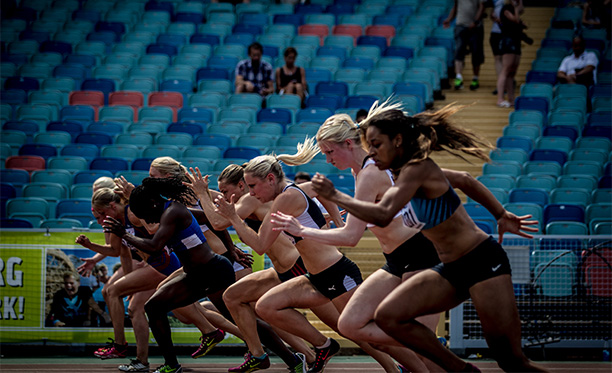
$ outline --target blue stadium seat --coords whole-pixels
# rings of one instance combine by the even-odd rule
[[[89,166],[90,170],[107,170],[114,174],[119,171],[125,170],[129,170],[129,164],[127,160],[121,158],[111,157],[95,157],[91,162]]]
[[[549,200],[549,195],[547,190],[536,188],[514,188],[509,191],[508,201],[511,203],[535,203],[543,207],[547,204]]]
[[[545,227],[549,222],[558,221],[573,221],[585,223],[585,208],[579,205],[569,204],[563,204],[551,203],[544,206],[543,215],[543,222]]]

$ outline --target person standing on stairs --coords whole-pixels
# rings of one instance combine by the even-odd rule
[[[454,31],[455,41],[455,56],[454,61],[456,77],[454,83],[455,90],[463,89],[463,73],[465,57],[468,53],[472,53],[472,62],[473,76],[470,86],[470,90],[475,90],[479,88],[479,79],[480,67],[484,61],[484,30],[482,19],[484,8],[484,0],[455,0],[454,5],[450,12],[449,16],[443,21],[443,28],[449,28],[452,20],[456,18],[456,23]]]

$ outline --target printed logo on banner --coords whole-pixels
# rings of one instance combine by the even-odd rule
[[[43,294],[43,281],[41,281],[43,249],[9,248],[1,247],[0,252],[0,327],[40,327],[42,318],[40,304]]]

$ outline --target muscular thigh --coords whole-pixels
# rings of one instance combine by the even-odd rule
[[[168,276],[163,279],[157,286],[158,288],[162,286],[167,282],[171,281],[172,279],[176,277],[184,274],[183,268],[181,267],[172,273]]]
[[[305,276],[298,276],[273,288],[264,294],[260,299],[259,304],[276,309],[293,308],[309,308],[318,306],[329,302],[329,299],[324,296],[318,291],[314,287]]]
[[[368,277],[357,289],[352,295],[342,312],[343,321],[346,318],[353,321],[360,320],[365,323],[373,319],[375,310],[379,303],[394,289],[401,284],[401,280],[397,277],[384,270],[379,269]]]
[[[330,302],[314,307],[310,308],[313,313],[324,323],[330,327],[337,332],[339,332],[337,327],[339,316],[340,318],[340,313],[332,302]]]
[[[385,309],[385,315],[392,315],[405,318],[413,318],[424,315],[441,312],[452,308],[461,303],[464,299],[459,299],[453,286],[445,279],[436,272],[432,270],[425,270],[414,275],[400,285],[387,296],[380,305],[379,309]]]
[[[199,294],[194,294],[192,291],[192,287],[189,283],[184,272],[173,277],[162,284],[150,298],[149,302],[152,302],[169,310],[187,305],[194,302],[203,296]]]
[[[278,277],[273,269],[264,270],[255,272],[241,279],[226,290],[225,295],[226,299],[232,300],[239,299],[244,303],[257,301],[261,296],[274,287],[280,284]]]
[[[123,296],[150,289],[154,289],[165,277],[150,266],[146,266],[138,268],[127,274],[115,282],[112,286],[119,292],[120,296]]]
[[[239,280],[253,273],[251,268],[245,268],[235,272],[236,280]]]
[[[128,307],[130,314],[140,311],[144,311],[144,305],[149,298],[155,293],[155,289],[151,289],[149,290],[141,291],[134,294],[131,298]]]
[[[470,288],[470,293],[483,327],[486,333],[494,335],[506,334],[506,331],[512,329],[520,330],[520,322],[510,275],[504,275],[491,278],[476,284]]]
[[[106,286],[111,285],[115,282],[117,281],[124,276],[124,272],[122,267],[121,267],[116,271],[114,272],[105,285]],[[143,267],[146,263],[132,259],[132,269],[135,270]]]

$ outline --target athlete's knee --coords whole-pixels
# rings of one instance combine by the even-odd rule
[[[392,307],[387,304],[383,304],[376,309],[374,316],[374,321],[376,325],[385,331],[390,330],[396,329],[399,323],[399,315]]]
[[[164,315],[168,312],[167,311],[164,306],[163,302],[160,302],[153,298],[151,298],[145,303],[144,308],[144,309],[146,313],[149,318],[160,315]]]
[[[256,303],[255,308],[256,314],[260,317],[265,320],[267,320],[271,319],[274,315],[276,310],[274,308],[270,302],[268,302],[266,298],[262,298]]]
[[[214,306],[212,302],[208,301],[199,302],[201,303],[199,304],[205,309],[211,311],[216,311],[216,307]]]
[[[113,284],[109,284],[109,285],[104,286],[101,291],[102,295],[105,300],[107,300],[109,296],[109,289],[113,288]]]
[[[338,329],[342,335],[349,339],[357,340],[361,340],[359,331],[360,327],[355,321],[353,317],[342,314],[338,321]]]
[[[223,293],[223,301],[229,308],[240,303],[239,296],[240,292],[236,290],[231,286]]]

